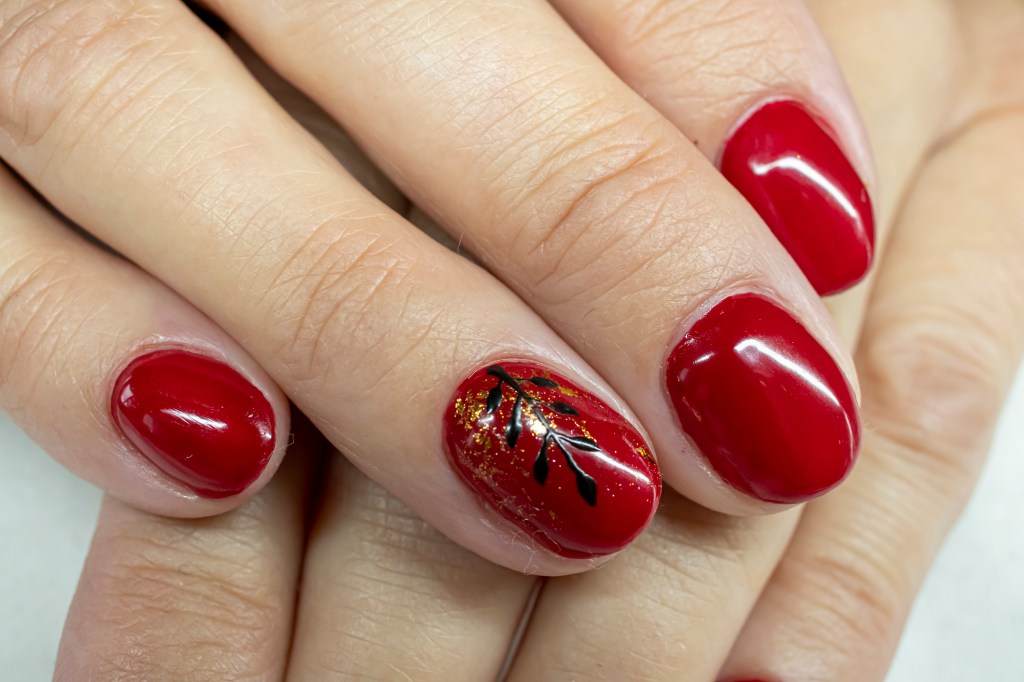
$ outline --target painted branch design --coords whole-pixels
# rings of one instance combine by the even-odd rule
[[[551,425],[539,407],[543,406],[558,414],[578,416],[577,410],[565,402],[557,401],[543,401],[527,392],[522,385],[499,365],[493,365],[487,369],[487,374],[497,378],[498,382],[488,393],[486,401],[487,415],[497,411],[503,402],[503,387],[508,386],[515,394],[515,399],[505,432],[505,440],[510,449],[515,449],[524,426],[524,404],[546,431],[533,466],[533,476],[540,485],[545,485],[550,470],[549,451],[552,445],[561,452],[569,469],[574,473],[579,494],[591,506],[597,506],[597,485],[593,478],[581,469],[569,448],[585,452],[601,452],[600,448],[593,439],[561,433]],[[536,386],[546,388],[558,388],[559,384],[548,378],[535,375],[526,381]]]

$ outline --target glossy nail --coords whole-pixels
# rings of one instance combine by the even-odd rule
[[[868,191],[824,122],[796,102],[782,99],[764,104],[741,124],[726,143],[721,162],[721,172],[745,197],[792,256],[820,295],[836,293],[852,286],[864,277],[872,261],[874,242],[874,216]]]
[[[207,498],[222,498],[240,493],[258,478],[266,466],[274,449],[275,421],[272,406],[259,390],[228,365],[205,356],[178,349],[166,349],[148,353],[133,360],[116,379],[111,401],[111,412],[115,425],[135,448],[168,476]]]
[[[723,299],[693,325],[670,354],[667,369],[667,390],[682,427],[721,478],[738,489],[761,500],[777,503],[799,503],[820,495],[837,485],[848,473],[859,449],[860,427],[858,407],[847,381],[830,355],[792,315],[761,295],[742,294]]]
[[[469,486],[486,502],[544,546],[562,556],[576,558],[605,555],[622,549],[639,534],[653,516],[660,498],[660,474],[646,442],[632,425],[603,401],[558,374],[529,362],[512,361],[481,368],[460,385],[445,415],[446,448],[452,464]]]

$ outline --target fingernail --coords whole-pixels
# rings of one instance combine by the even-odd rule
[[[133,360],[116,379],[111,402],[111,411],[114,423],[128,441],[151,462],[170,477],[207,498],[224,498],[240,493],[258,478],[266,466],[274,449],[275,427],[273,408],[261,391],[228,365],[208,357],[177,349],[167,349],[148,353]]]
[[[632,425],[603,401],[562,376],[529,362],[513,361],[482,368],[460,385],[445,415],[446,446],[452,464],[469,486],[485,501],[551,551],[565,557],[578,558],[610,554],[627,546],[651,520],[660,498],[661,479],[647,443]]]
[[[874,241],[874,219],[870,198],[864,184],[823,122],[794,100],[771,101],[760,107],[739,126],[726,143],[721,162],[721,172],[745,197],[771,229],[821,295],[836,293],[852,286],[864,277],[872,261]]]
[[[806,501],[835,487],[848,473],[859,449],[860,425],[858,406],[845,377],[830,355],[792,315],[760,295],[740,294],[722,300],[692,326],[668,357],[667,390],[682,427],[720,477],[739,490],[767,502],[790,504]]]

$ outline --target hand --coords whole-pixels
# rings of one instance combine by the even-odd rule
[[[860,426],[849,358],[818,297],[780,245],[782,239],[823,294],[850,285],[868,269],[873,231],[870,158],[841,78],[804,5],[793,1],[723,23],[711,4],[669,19],[711,41],[655,36],[643,43],[672,48],[682,61],[669,79],[692,98],[662,115],[640,97],[651,76],[620,52],[630,44],[591,40],[600,60],[545,2],[226,2],[210,3],[272,66],[319,101],[412,198],[480,259],[490,272],[438,246],[350,178],[183,5],[170,0],[2,0],[0,12],[0,155],[30,186],[74,222],[132,264],[73,235],[11,178],[4,180],[4,326],[2,403],[23,427],[72,469],[146,512],[195,516],[221,512],[247,499],[271,477],[287,442],[286,394],[353,463],[455,541],[513,570],[556,575],[592,569],[628,544],[653,516],[661,489],[653,451],[668,485],[700,504],[724,513],[772,513],[827,492],[848,474],[859,444]],[[558,2],[557,9],[583,29],[608,21],[616,5]],[[705,157],[721,148],[724,173],[757,207],[779,239]],[[704,69],[724,52],[738,61]]]
[[[725,659],[724,680],[881,680],[920,576],[970,488],[1022,345],[1021,254],[1024,211],[1014,179],[1021,177],[1021,115],[948,82],[922,81],[918,65],[891,56],[912,48],[908,36],[935,36],[940,25],[966,40],[953,40],[982,73],[1014,75],[985,51],[1006,57],[1013,45],[998,38],[1019,34],[1021,16],[963,6],[955,25],[937,4],[888,12],[885,33],[877,32],[880,10],[865,3],[827,4],[819,17],[842,58],[878,149],[883,185],[880,227],[893,229],[871,296],[857,355],[864,376],[865,456],[856,474],[839,492],[808,506],[797,528],[798,512],[753,519],[723,518],[669,494],[649,533],[601,571],[544,583],[511,674],[512,679],[715,679]],[[404,675],[418,679],[487,679],[499,670],[523,609],[542,582],[495,568],[451,545],[362,475],[335,459],[304,558],[296,540],[304,534],[295,477],[280,477],[262,502],[207,523],[166,522],[109,501],[67,630],[61,670],[130,669],[176,679],[226,675],[279,677],[286,665],[293,679]],[[840,301],[843,326],[856,334],[858,297]],[[290,583],[302,564],[302,591],[297,601]],[[1004,80],[993,92],[1005,97],[1012,91]],[[953,103],[948,120],[937,101]],[[937,48],[933,60],[955,57]]]

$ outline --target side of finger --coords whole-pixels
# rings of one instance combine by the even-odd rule
[[[879,275],[857,357],[862,373],[867,430],[863,465],[838,495],[809,506],[796,539],[753,614],[724,669],[724,679],[813,680],[883,680],[916,591],[947,530],[966,501],[985,456],[996,419],[1024,348],[1024,204],[1020,198],[1019,178],[1024,177],[1024,115],[1011,112],[984,118],[946,144],[926,165],[905,208]]]

